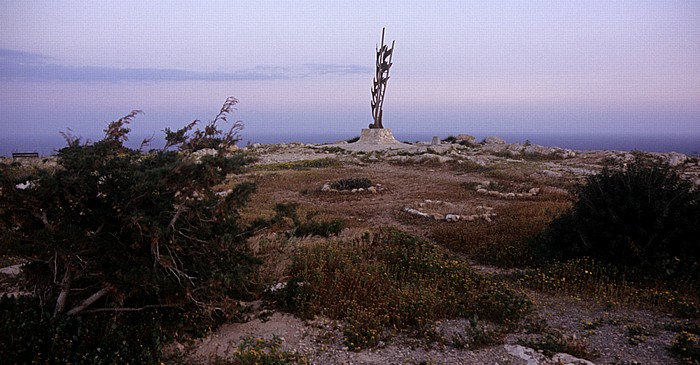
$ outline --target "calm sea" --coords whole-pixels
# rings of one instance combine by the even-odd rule
[[[700,152],[700,135],[616,135],[550,134],[484,133],[474,135],[479,140],[491,135],[496,135],[504,139],[509,143],[522,143],[529,141],[534,144],[581,150],[609,150],[657,152],[678,152],[697,156]],[[0,156],[10,156],[12,152],[37,152],[44,156],[52,155],[57,150],[65,146],[65,140],[58,134],[55,135],[17,136],[0,135]],[[352,138],[359,134],[301,134],[297,135],[281,134],[266,134],[244,133],[239,144],[244,145],[250,143],[279,143],[298,142],[319,144],[324,143],[331,143]],[[394,131],[394,135],[398,140],[407,142],[424,141],[431,141],[433,134],[426,133],[403,133]],[[134,148],[138,147],[143,137],[132,136],[127,144]],[[154,139],[149,148],[160,148],[164,142]],[[434,134],[443,139],[449,135]],[[101,136],[94,136],[89,138],[96,141]]]

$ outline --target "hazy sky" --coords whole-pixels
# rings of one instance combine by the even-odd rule
[[[145,112],[134,123],[135,133],[156,133],[166,127],[179,127],[196,118],[207,120],[214,116],[227,95],[241,100],[235,118],[244,120],[247,133],[347,132],[355,135],[371,122],[370,99],[375,47],[385,26],[387,41],[397,41],[385,103],[384,126],[397,130],[472,133],[484,131],[508,133],[552,132],[700,134],[700,1],[665,1],[643,2],[579,1],[497,2],[446,1],[321,1],[1,1],[0,6],[0,123],[4,133],[54,133],[69,128],[82,135],[99,133],[109,122],[137,108]]]

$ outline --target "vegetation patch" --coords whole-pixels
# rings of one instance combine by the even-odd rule
[[[327,243],[301,249],[294,257],[290,273],[293,278],[287,285],[284,304],[288,309],[302,315],[323,314],[346,322],[344,333],[346,345],[351,349],[356,350],[377,345],[382,338],[386,337],[385,329],[394,328],[408,331],[418,336],[426,335],[429,323],[437,319],[474,316],[502,324],[513,324],[530,311],[532,304],[525,295],[506,286],[477,274],[463,261],[452,257],[438,247],[408,234],[387,228],[373,237],[371,245],[355,242]]]
[[[363,189],[367,189],[372,186],[371,180],[367,178],[345,178],[332,182],[330,185],[331,189],[342,191],[343,190]]]
[[[530,246],[531,237],[535,235],[545,228],[552,218],[567,207],[569,203],[556,201],[511,201],[507,209],[497,210],[496,218],[491,222],[479,220],[472,222],[461,222],[449,225],[437,225],[432,228],[431,237],[438,243],[458,253],[466,254],[480,262],[498,265],[502,267],[521,267],[537,260]]]
[[[589,258],[584,258],[552,263],[526,272],[519,279],[525,286],[547,292],[572,295],[595,299],[603,303],[618,305],[623,304],[667,310],[675,314],[686,317],[697,317],[700,313],[699,304],[697,300],[697,291],[691,287],[698,284],[687,282],[645,281],[635,281],[626,278],[640,277],[639,273],[621,269],[613,265],[601,263]]]
[[[304,170],[337,167],[342,166],[342,162],[334,158],[326,157],[324,158],[283,162],[264,164],[258,164],[252,167],[253,170],[258,171],[267,171],[290,170]]]
[[[310,363],[305,355],[300,353],[285,351],[281,350],[282,339],[274,335],[272,338],[268,340],[261,338],[244,338],[236,348],[227,350],[225,354],[221,356],[217,355],[210,359],[207,363],[213,365],[258,365],[263,364],[268,365],[306,365]]]
[[[335,219],[320,221],[315,219],[319,212],[312,211],[306,214],[305,219],[301,219],[298,212],[299,206],[297,203],[289,202],[287,203],[278,203],[275,207],[275,216],[269,219],[259,219],[254,222],[252,226],[261,227],[274,227],[279,230],[286,230],[290,236],[300,237],[315,236],[327,237],[339,234],[345,226],[343,219]]]
[[[700,341],[697,335],[684,331],[677,334],[670,348],[670,352],[677,358],[682,365],[695,365],[700,364]]]

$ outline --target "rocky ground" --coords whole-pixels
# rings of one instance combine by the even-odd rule
[[[257,207],[255,214],[265,214],[273,202],[294,201],[331,216],[342,215],[349,224],[345,232],[370,227],[393,226],[418,234],[427,235],[429,224],[448,224],[455,221],[496,220],[500,211],[507,210],[511,203],[541,197],[569,199],[567,188],[600,170],[606,161],[632,161],[633,153],[617,151],[578,151],[532,145],[510,144],[494,136],[479,144],[470,136],[460,136],[455,143],[396,145],[356,144],[308,145],[295,143],[280,145],[251,145],[245,149],[258,157],[258,168],[248,176],[259,182],[260,190],[251,206]],[[565,354],[548,355],[517,344],[530,336],[527,330],[507,335],[502,344],[474,350],[448,344],[430,343],[400,336],[373,349],[353,353],[343,346],[341,323],[320,317],[307,322],[281,312],[246,322],[226,325],[193,348],[194,357],[204,358],[224,351],[244,337],[269,338],[274,335],[283,339],[283,349],[307,353],[313,364],[592,364],[588,361]],[[550,295],[529,290],[529,295],[536,306],[536,313],[530,321],[562,335],[595,356],[594,364],[676,364],[667,350],[676,334],[670,330],[681,320],[664,313],[619,307],[611,307],[583,298]],[[682,170],[685,177],[700,185],[700,165],[697,159],[676,153],[655,154],[655,156]],[[338,192],[330,188],[329,182],[346,177],[367,177],[376,185],[366,191]],[[465,320],[450,320],[435,324],[437,332],[447,339],[468,325]],[[300,161],[315,161],[326,159],[341,161],[339,166],[317,169],[294,169]],[[486,273],[495,275],[501,272],[499,268],[476,266]],[[413,215],[425,225],[401,218],[403,213]]]
[[[351,236],[368,229],[391,226],[428,238],[435,225],[463,222],[495,221],[514,204],[543,199],[566,202],[570,199],[568,188],[600,170],[606,161],[626,162],[635,158],[633,153],[617,151],[579,151],[534,145],[510,144],[494,136],[478,144],[471,136],[461,135],[452,143],[383,144],[340,143],[325,145],[287,144],[246,146],[245,150],[259,159],[250,173],[232,178],[257,180],[259,188],[244,214],[251,217],[271,216],[276,202],[296,202],[304,209],[315,211],[322,216],[343,217],[347,227],[340,236]],[[260,303],[245,303],[253,309],[249,322],[226,324],[209,337],[181,349],[197,359],[207,359],[235,348],[244,337],[263,338],[280,337],[283,349],[305,353],[313,364],[579,364],[677,364],[667,350],[673,340],[673,328],[682,320],[664,313],[617,306],[611,307],[588,299],[527,291],[535,306],[535,314],[528,320],[531,326],[545,327],[564,336],[596,357],[590,362],[564,353],[549,356],[518,344],[530,336],[528,328],[508,334],[500,343],[485,348],[471,349],[455,345],[454,341],[432,342],[399,336],[373,349],[353,352],[342,345],[342,323],[319,317],[306,321],[278,312],[271,312]],[[697,158],[675,153],[653,155],[680,169],[686,178],[700,185],[700,164]],[[350,192],[333,190],[329,183],[347,177],[363,177],[372,180],[372,188]],[[435,324],[435,333],[448,340],[469,324],[464,320],[449,320]],[[268,275],[283,277],[285,262],[280,258],[276,264],[267,266]],[[499,275],[503,269],[475,265],[487,275]]]

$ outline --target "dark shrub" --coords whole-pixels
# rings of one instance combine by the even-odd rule
[[[215,301],[226,296],[242,297],[249,294],[248,278],[258,261],[246,252],[238,213],[255,190],[255,184],[245,182],[237,185],[223,198],[211,188],[225,183],[227,174],[240,172],[251,159],[240,153],[228,154],[228,147],[236,143],[240,124],[236,124],[227,132],[218,129],[237,101],[229,97],[215,119],[199,130],[194,122],[175,132],[166,129],[166,149],[146,154],[124,146],[130,132],[128,125],[138,112],[134,112],[108,125],[103,139],[94,143],[81,144],[79,139],[67,136],[67,146],[58,151],[59,168],[54,170],[40,169],[35,176],[17,177],[10,169],[0,168],[0,254],[22,257],[30,263],[24,269],[46,304],[56,304],[45,309],[57,315],[65,313],[69,315],[96,308],[140,308],[156,305],[178,306],[193,302]],[[29,181],[24,189],[16,188],[17,183]]]
[[[697,270],[700,253],[700,191],[691,183],[683,179],[667,165],[658,161],[639,158],[627,166],[605,167],[599,174],[589,177],[586,183],[575,192],[575,201],[572,209],[555,220],[540,236],[538,241],[547,256],[563,259],[587,256],[603,262],[642,269],[648,274],[664,276],[678,273],[682,270]]]
[[[21,297],[17,298],[1,297],[0,302],[0,319],[3,324],[0,328],[0,357],[4,364],[27,364],[31,363],[44,364],[156,364],[161,357],[160,347],[168,338],[161,325],[164,318],[162,314],[156,311],[144,312],[112,313],[108,315],[64,316],[53,318],[50,312],[42,311],[38,297]]]
[[[319,214],[316,212],[309,212],[303,222],[298,213],[299,204],[288,201],[287,203],[278,203],[275,208],[277,214],[269,220],[262,220],[253,224],[260,226],[269,226],[278,224],[287,218],[291,221],[293,225],[288,233],[289,234],[297,237],[314,236],[328,237],[339,234],[343,229],[346,223],[341,219],[335,219],[324,221],[318,221],[314,218]]]
[[[331,188],[337,190],[349,190],[358,189],[363,188],[361,189],[366,189],[372,186],[371,181],[367,178],[344,178],[331,183]]]

